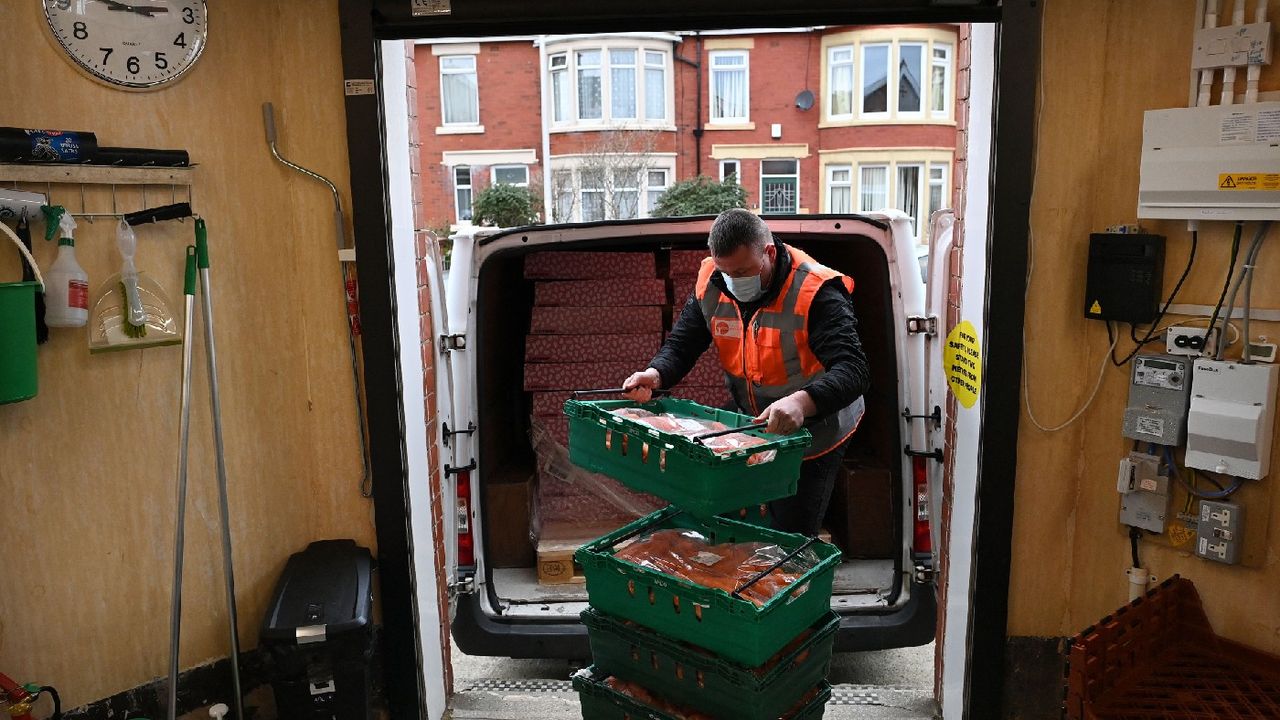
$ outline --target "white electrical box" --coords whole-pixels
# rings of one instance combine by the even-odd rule
[[[1268,474],[1274,422],[1277,380],[1280,375],[1280,365],[1248,363],[1201,358],[1195,360],[1185,462],[1188,467],[1249,479],[1260,479]]]
[[[1145,112],[1137,217],[1141,218],[1201,220],[1280,220],[1280,102],[1259,103],[1155,110]]]
[[[1262,22],[1245,25],[1232,25],[1198,29],[1195,34],[1191,65],[1193,70],[1200,70],[1249,65],[1269,65],[1272,58],[1270,23]]]

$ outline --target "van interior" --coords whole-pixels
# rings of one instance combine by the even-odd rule
[[[897,360],[894,340],[890,267],[884,251],[876,241],[864,236],[790,236],[779,232],[779,240],[803,249],[821,262],[854,278],[856,285],[853,296],[861,340],[870,363],[872,380],[866,399],[866,415],[851,443],[845,462],[848,480],[839,479],[824,523],[845,556],[834,581],[833,609],[841,612],[886,610],[898,603],[904,554],[903,497]],[[523,277],[523,258],[530,252],[555,252],[546,246],[514,249],[487,257],[478,277],[476,338],[480,483],[483,497],[486,484],[535,473],[535,458],[530,439],[530,394],[522,391],[524,344],[534,299],[534,282]],[[485,583],[491,605],[507,616],[560,621],[586,607],[587,595],[583,584],[539,585],[535,566],[485,568]],[[642,242],[631,238],[601,239],[587,243],[557,244],[559,250],[657,251],[660,277],[670,249],[705,249],[705,236],[671,235],[656,239],[650,235]],[[489,516],[482,501],[479,510],[486,548],[494,528],[515,519]]]

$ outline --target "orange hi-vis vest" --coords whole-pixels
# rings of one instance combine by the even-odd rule
[[[740,408],[757,415],[772,403],[799,390],[825,373],[825,369],[811,350],[808,341],[808,316],[814,297],[823,284],[838,277],[850,293],[854,287],[853,279],[820,264],[804,252],[786,245],[780,245],[790,256],[790,270],[773,301],[757,309],[748,328],[744,328],[737,300],[710,281],[716,268],[710,256],[702,261],[695,292],[719,355],[729,389]],[[805,457],[809,459],[825,454],[847,440],[856,429],[865,411],[862,397],[828,417],[807,422],[805,426],[814,437]]]

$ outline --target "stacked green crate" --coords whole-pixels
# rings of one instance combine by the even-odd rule
[[[694,438],[663,432],[611,411],[627,407],[717,421],[733,428],[749,425],[751,418],[681,400],[662,399],[641,405],[625,401],[567,401],[565,411],[570,418],[570,457],[575,463],[672,502],[673,506],[647,516],[579,548],[574,561],[583,567],[591,607],[581,615],[590,635],[594,665],[574,675],[586,720],[632,717],[762,720],[820,718],[831,689],[825,684],[839,619],[830,609],[832,580],[841,555],[834,545],[721,516],[794,494],[804,450],[810,439],[806,431],[783,437],[752,430],[765,443],[725,454],[715,453]],[[785,554],[778,562],[732,592],[707,587],[614,557],[620,547],[661,529],[699,532],[712,545],[753,542],[777,546]],[[800,577],[760,604],[742,595],[751,584],[802,555],[811,562]],[[618,680],[640,689],[640,696],[618,691]]]

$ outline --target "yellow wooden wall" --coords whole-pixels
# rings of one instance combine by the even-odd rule
[[[209,222],[242,641],[251,648],[272,586],[288,555],[318,538],[349,537],[373,545],[372,506],[358,492],[360,464],[329,194],[326,189],[275,164],[265,146],[260,103],[275,101],[286,154],[348,187],[337,1],[217,0],[210,3],[210,45],[188,77],[169,89],[137,95],[110,89],[85,78],[60,57],[46,31],[38,1],[0,4],[0,125],[91,130],[107,145],[186,148],[195,162],[195,207]],[[176,346],[90,357],[83,330],[57,330],[39,353],[40,396],[30,402],[0,407],[0,569],[0,672],[56,685],[69,707],[113,694],[165,674],[167,653],[181,350]],[[196,345],[182,665],[192,666],[227,653],[209,407],[202,341]],[[181,266],[192,223],[140,228],[138,265],[159,277],[176,303],[181,297]],[[100,221],[79,230],[77,252],[94,286],[118,268],[113,223]],[[16,253],[0,249],[0,279],[17,279]],[[79,192],[54,186],[54,199],[78,208]],[[47,267],[56,251],[42,240],[37,255]],[[123,193],[121,210],[138,209],[142,198]],[[87,201],[102,210],[106,195],[91,191]]]
[[[1036,263],[1027,311],[1027,361],[1034,409],[1042,425],[1056,425],[1075,412],[1091,389],[1108,342],[1103,323],[1082,319],[1088,233],[1135,219],[1143,110],[1186,106],[1194,5],[1193,0],[1050,0],[1045,6],[1041,123],[1032,219]],[[1117,520],[1116,467],[1129,446],[1119,433],[1127,389],[1127,371],[1108,367],[1097,401],[1073,427],[1050,435],[1033,427],[1024,413],[1020,431],[1009,626],[1012,636],[1071,635],[1127,601],[1124,569],[1129,566],[1128,536]],[[1280,653],[1280,502],[1275,502],[1280,473],[1273,470],[1271,477],[1241,492],[1258,567],[1224,567],[1148,541],[1142,544],[1143,562],[1161,579],[1178,572],[1196,582],[1215,627],[1225,636]],[[1202,227],[1197,261],[1178,302],[1213,305],[1220,291],[1229,254],[1230,225],[1218,223]],[[1254,290],[1254,307],[1280,308],[1280,239],[1278,231],[1261,253]],[[1171,290],[1184,266],[1191,243],[1184,222],[1146,222],[1145,227],[1168,236],[1164,287]],[[1263,73],[1263,90],[1280,88],[1280,72],[1273,68]],[[1280,327],[1260,322],[1256,332],[1278,337]],[[1126,353],[1133,346],[1125,339],[1118,347]],[[1246,244],[1255,227],[1246,225]],[[1243,92],[1243,72],[1236,86]]]

